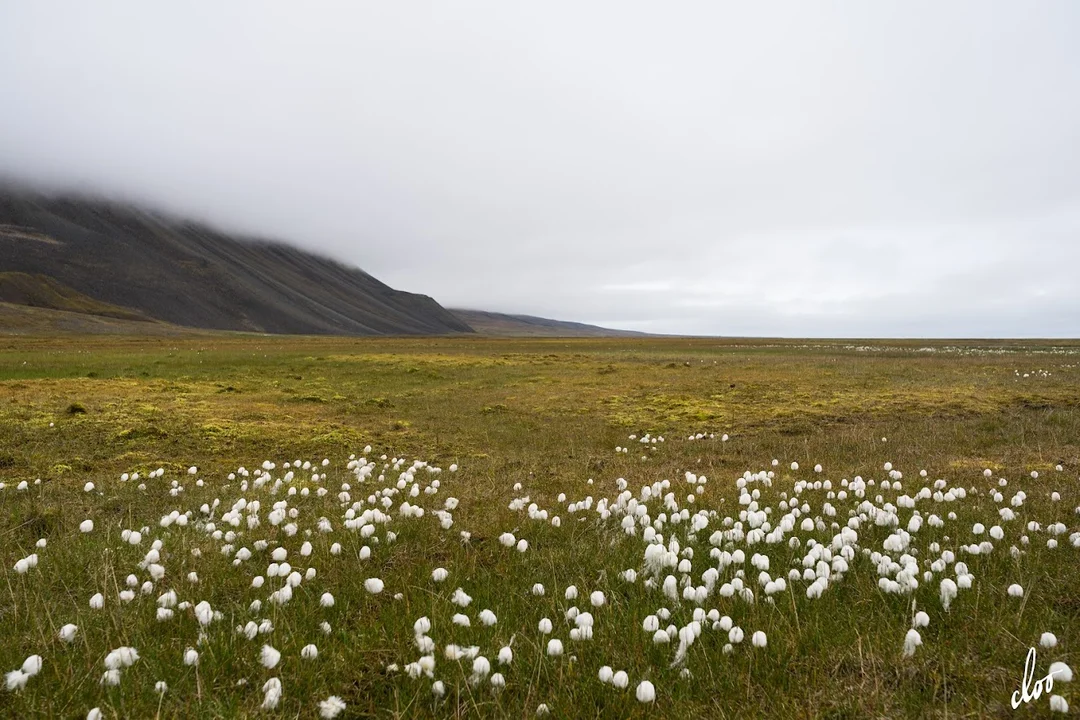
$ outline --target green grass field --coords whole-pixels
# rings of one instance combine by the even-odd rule
[[[346,717],[534,716],[543,704],[553,717],[1009,717],[1029,647],[1038,647],[1037,679],[1055,662],[1080,663],[1080,515],[1080,343],[651,339],[360,339],[223,335],[173,337],[0,337],[0,673],[15,671],[34,653],[43,664],[21,689],[0,688],[0,717],[146,717],[320,717],[319,701],[338,695]],[[269,599],[290,581],[267,573],[278,546],[300,579],[283,605]],[[958,578],[964,562],[972,581],[944,611],[938,590],[943,578]],[[135,647],[140,659],[103,684],[110,650]],[[930,616],[913,655],[904,657],[904,641],[916,609]],[[592,639],[572,639],[574,608],[593,615]],[[787,578],[785,589],[768,593],[751,558],[768,556],[770,581]],[[648,543],[660,543],[675,562],[652,571],[644,557]],[[1049,693],[1019,707],[1020,718],[1050,715]],[[674,630],[666,645],[642,628],[650,615]],[[603,665],[627,673],[625,690],[597,678]],[[171,618],[158,620],[159,598],[173,590],[178,599]],[[838,537],[853,522],[859,526],[843,564]],[[914,563],[918,587],[886,592],[879,580],[907,583]],[[830,580],[819,598],[809,598],[807,573]],[[277,707],[264,710],[269,679],[282,683]],[[635,691],[645,679],[655,686],[655,702],[638,702]],[[1058,681],[1052,693],[1080,704],[1073,685]],[[714,619],[718,614],[745,632],[739,644]],[[259,662],[264,644],[282,653],[273,669]],[[202,625],[194,607],[203,600],[219,615]],[[504,532],[529,542],[524,553],[499,542]],[[266,620],[273,630],[246,638],[243,626]],[[370,461],[370,476],[358,477],[349,457]],[[450,601],[458,587],[474,599],[466,608]],[[423,616],[432,626],[419,641],[413,624]],[[57,637],[68,622],[79,628],[70,643]],[[706,590],[700,601],[682,595],[686,585]],[[364,590],[370,577],[384,581],[382,593]],[[774,472],[739,486],[745,472]],[[448,659],[448,645],[477,649]],[[752,647],[753,632],[765,632],[767,647]],[[1056,635],[1055,647],[1038,646],[1043,632]],[[509,666],[496,659],[506,645],[514,652]],[[563,643],[562,655],[547,654],[551,638]],[[314,660],[300,656],[309,643],[319,648]],[[198,664],[184,664],[188,647],[198,652]],[[679,654],[680,628],[693,641]],[[187,524],[160,522],[175,511]],[[688,471],[708,482],[691,486]]]

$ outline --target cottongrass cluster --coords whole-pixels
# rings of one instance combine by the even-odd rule
[[[176,638],[184,649],[173,661],[197,676],[216,637],[229,636],[254,671],[236,679],[237,693],[256,689],[261,710],[277,711],[289,695],[291,674],[327,661],[352,639],[333,628],[371,604],[444,609],[442,625],[426,614],[415,614],[394,658],[384,664],[385,677],[441,703],[456,689],[496,697],[515,684],[528,686],[533,669],[518,673],[515,644],[526,649],[528,662],[559,668],[590,658],[587,676],[607,693],[646,705],[659,702],[674,690],[660,679],[690,682],[696,671],[731,655],[765,658],[790,652],[793,641],[769,618],[822,602],[857,574],[873,578],[878,595],[910,600],[911,617],[894,637],[897,663],[912,662],[932,642],[931,623],[960,624],[985,556],[1008,554],[1015,583],[979,588],[998,602],[1027,601],[1025,561],[1041,541],[1040,552],[1067,552],[1080,547],[1080,536],[1058,519],[1028,515],[1028,494],[988,471],[959,484],[883,464],[879,478],[829,478],[820,462],[801,475],[798,461],[746,473],[722,483],[688,471],[677,480],[655,479],[634,489],[624,477],[613,480],[607,497],[591,479],[552,498],[534,498],[516,481],[501,530],[488,545],[471,550],[520,567],[493,588],[475,584],[468,573],[440,565],[422,568],[420,584],[380,572],[379,554],[424,525],[464,548],[474,547],[472,533],[457,524],[458,499],[442,492],[442,468],[424,461],[382,457],[370,460],[371,446],[348,460],[336,483],[329,480],[330,460],[269,462],[210,481],[195,466],[168,480],[163,470],[126,473],[118,481],[167,496],[173,508],[159,517],[102,528],[107,521],[84,518],[70,542],[108,535],[120,579],[77,601],[86,613],[127,606],[152,618],[162,637]],[[582,550],[622,561],[586,585],[559,584],[565,574],[529,560],[536,544],[587,523],[607,544]],[[164,703],[170,684],[139,671],[140,649],[124,645],[100,651],[102,702],[87,713],[99,717],[110,698],[105,689],[129,682],[148,682]],[[79,624],[58,616],[57,641],[4,675],[7,692],[22,693],[47,662],[80,638]],[[218,607],[210,602],[209,578],[220,579],[222,569],[249,589],[241,604]],[[348,710],[349,687],[331,688],[304,700],[321,718],[335,718]],[[54,546],[43,541],[10,568],[24,588],[34,582]],[[630,637],[665,659],[658,667],[612,650]],[[320,616],[317,633],[292,630],[291,612],[302,605]],[[1050,627],[1031,642],[1047,653],[1060,653],[1059,638]],[[352,594],[324,581],[334,570],[358,577]],[[1050,667],[1059,686],[1071,681],[1072,669],[1058,659]],[[536,712],[570,712],[554,696],[544,698]],[[646,435],[629,439],[652,449],[665,439]],[[1066,698],[1054,694],[1049,709],[1067,711]],[[983,515],[973,518],[973,500],[980,499]],[[716,438],[698,432],[690,441]]]

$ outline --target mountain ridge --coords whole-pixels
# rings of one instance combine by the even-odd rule
[[[468,324],[479,334],[521,337],[529,336],[538,337],[647,337],[647,333],[614,329],[570,321],[563,321],[523,314],[504,313],[462,308],[448,308],[448,310]]]
[[[472,328],[428,296],[396,290],[362,270],[282,242],[229,234],[206,225],[151,212],[135,206],[69,194],[55,196],[0,188],[0,271],[44,276],[100,303],[127,308],[163,322],[203,329],[277,333],[363,335],[472,333]]]
[[[41,193],[0,182],[0,304],[5,305],[0,322],[27,332],[39,318],[44,329],[57,328],[115,332],[173,332],[165,328],[266,333],[361,335],[435,335],[466,333],[513,337],[639,337],[647,334],[527,315],[468,309],[447,309],[426,295],[395,290],[363,270],[283,241],[233,233],[174,214],[126,202],[74,193]],[[17,306],[37,309],[33,312],[17,310]]]

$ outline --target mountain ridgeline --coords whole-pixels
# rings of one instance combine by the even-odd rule
[[[474,333],[490,336],[537,337],[630,337],[637,333],[536,317],[474,310],[448,310],[428,296],[395,290],[363,271],[281,242],[230,235],[203,225],[124,204],[76,196],[48,196],[0,187],[0,333],[165,334],[206,330],[325,335],[435,335]]]
[[[199,224],[173,219],[126,205],[76,197],[44,196],[0,190],[0,273],[6,273],[3,302],[48,306],[58,310],[95,313],[94,302],[114,317],[124,313],[188,327],[270,333],[363,335],[472,333],[472,327],[427,296],[395,290],[365,272],[285,244],[232,236]]]

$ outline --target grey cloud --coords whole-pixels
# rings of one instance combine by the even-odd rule
[[[41,185],[89,189],[146,202],[232,229],[279,237],[358,265],[392,285],[433,295],[444,304],[534,314],[658,332],[741,335],[844,336],[1080,335],[1080,299],[1070,276],[1080,257],[1080,5],[1062,2],[698,3],[210,3],[62,2],[4,3],[0,11],[0,173]]]

